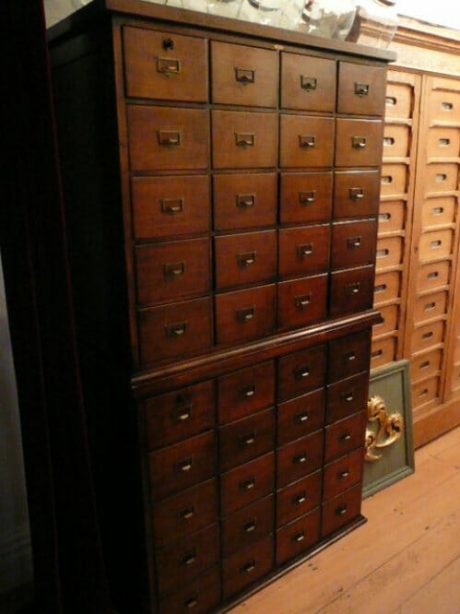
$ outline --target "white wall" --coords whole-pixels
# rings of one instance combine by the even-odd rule
[[[460,4],[455,0],[397,0],[398,14],[416,18],[426,22],[451,28],[460,30]]]

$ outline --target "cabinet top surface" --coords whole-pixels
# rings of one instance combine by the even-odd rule
[[[300,45],[305,48],[339,53],[360,58],[390,62],[396,60],[396,54],[392,51],[364,46],[349,42],[317,37],[283,29],[266,26],[223,17],[214,16],[194,11],[168,7],[141,0],[94,0],[86,6],[49,29],[48,38],[50,42],[78,30],[98,16],[107,14],[150,19],[154,19],[165,24],[169,23],[200,28],[233,34],[248,35],[271,41],[278,45],[286,44],[293,45]]]

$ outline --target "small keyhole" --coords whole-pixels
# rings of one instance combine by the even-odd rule
[[[169,38],[165,39],[164,38],[162,45],[165,50],[174,50],[175,46],[175,44],[173,40]]]

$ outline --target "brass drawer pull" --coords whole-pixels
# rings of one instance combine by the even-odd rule
[[[364,197],[364,189],[359,187],[349,188],[349,198],[353,201],[358,201],[363,199]]]
[[[316,146],[316,137],[314,136],[303,135],[299,135],[298,140],[299,138],[299,147],[302,148],[315,148]]]
[[[248,574],[255,570],[256,566],[256,563],[254,559],[250,560],[252,561],[249,561],[241,568],[240,573],[244,573]]]
[[[300,424],[302,424],[308,421],[309,419],[309,414],[306,412],[302,413],[301,413],[294,416],[294,421]]]
[[[193,506],[192,506],[188,508],[187,508],[180,512],[180,518],[184,520],[189,520],[195,516],[195,510]]]
[[[342,516],[346,514],[347,512],[347,506],[345,505],[339,506],[341,507],[336,508],[335,513],[338,516]]]
[[[157,72],[167,75],[167,76],[180,74],[181,70],[181,61],[177,59],[170,58],[166,58],[158,57],[157,62]]]
[[[249,434],[241,437],[240,438],[239,443],[239,447],[242,448],[246,448],[254,444],[256,440],[256,434],[257,433],[253,432]]]
[[[250,252],[243,254],[239,254],[236,256],[238,264],[241,268],[244,268],[249,266],[255,263],[256,261],[256,252],[254,251],[255,252]]]
[[[345,433],[341,435],[339,439],[340,439],[341,442],[347,442],[351,440],[352,438],[351,434],[349,433]]]
[[[351,237],[347,239],[347,244],[348,248],[353,249],[360,247],[361,247],[362,243],[362,239],[361,235],[356,237]]]
[[[359,293],[361,288],[361,283],[359,282],[353,282],[355,283],[348,284],[345,288],[345,293],[348,295],[355,295]]]
[[[235,77],[236,81],[242,83],[243,85],[252,84],[255,82],[255,70],[245,69],[235,67]]]
[[[192,409],[193,405],[191,402],[190,404],[182,406],[174,411],[174,420],[177,422],[183,422],[190,419],[192,414]]]
[[[295,496],[294,496],[292,500],[295,505],[301,505],[306,502],[307,499],[305,491],[303,491],[303,492]]]
[[[294,464],[303,464],[307,462],[308,461],[308,457],[306,452],[304,452],[301,454],[293,457],[292,462]]]
[[[295,379],[300,380],[305,378],[309,376],[310,375],[310,371],[309,367],[303,367],[294,371],[294,375]]]
[[[191,609],[195,608],[198,604],[198,598],[199,597],[196,596],[192,597],[185,602],[185,605],[187,609]]]
[[[349,353],[345,354],[344,359],[349,362],[356,360],[356,353],[352,351],[353,352],[347,352]]]
[[[255,384],[243,389],[242,393],[244,398],[250,398],[254,396],[256,392],[256,388]]]
[[[167,338],[168,337],[179,337],[183,336],[186,332],[187,328],[187,324],[186,322],[182,322],[182,323],[173,324],[165,326],[165,330]]]
[[[363,97],[368,96],[370,88],[369,84],[359,82],[355,82],[354,87],[354,91],[356,96]]]
[[[353,392],[349,392],[342,395],[343,400],[346,402],[351,402],[354,400],[354,396]]]
[[[182,561],[183,565],[187,566],[191,566],[195,563],[197,559],[197,555],[195,550],[191,552],[186,554]]]
[[[314,203],[316,199],[316,192],[314,189],[313,191],[301,192],[299,192],[299,203],[304,206]]]
[[[182,461],[178,462],[176,466],[176,470],[183,473],[187,473],[188,472],[192,469],[193,465],[193,459],[189,458]]]
[[[302,259],[307,256],[311,255],[313,252],[313,243],[308,243],[310,244],[306,244],[297,246],[297,251],[298,257]]]
[[[256,308],[257,307],[253,306],[252,307],[244,308],[236,311],[236,318],[239,322],[244,323],[245,323],[255,318]]]
[[[358,136],[353,136],[352,139],[352,147],[355,149],[363,149],[367,146],[367,141],[366,137]]]
[[[183,212],[184,206],[184,198],[179,198],[177,199],[163,199],[159,202],[161,202],[161,213],[168,215],[175,215]]]
[[[308,307],[311,303],[311,296],[309,293],[308,295],[304,295],[295,297],[295,300],[294,300],[296,308],[300,310],[304,310],[308,308]]]
[[[301,543],[305,538],[305,534],[303,531],[293,536],[292,541],[296,542],[297,543]]]
[[[339,473],[338,474],[338,479],[341,480],[348,478],[350,475],[350,474],[349,470],[345,470]]]
[[[249,491],[254,489],[256,485],[256,478],[254,477],[242,482],[240,482],[240,489],[244,491]]]
[[[253,519],[242,527],[242,530],[243,532],[248,534],[254,532],[257,526],[256,520],[254,519]]]
[[[300,87],[308,92],[317,90],[317,78],[304,76],[305,75],[301,75],[300,78]]]
[[[235,133],[235,141],[237,146],[240,147],[253,147],[255,144],[255,140],[256,136],[255,133]]]
[[[255,194],[243,194],[239,195],[236,195],[236,206],[239,208],[243,209],[247,209],[251,208],[255,206],[256,198]]]
[[[164,146],[180,146],[181,142],[181,132],[176,130],[157,130],[158,141],[159,145]]]
[[[180,262],[178,263],[174,263],[164,264],[163,271],[164,277],[172,279],[181,276],[185,273],[185,262]]]

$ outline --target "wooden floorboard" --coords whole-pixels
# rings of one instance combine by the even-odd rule
[[[362,509],[369,522],[364,526],[258,593],[233,610],[234,614],[317,614],[368,614],[460,614],[460,427],[416,452],[416,473],[365,501]]]

